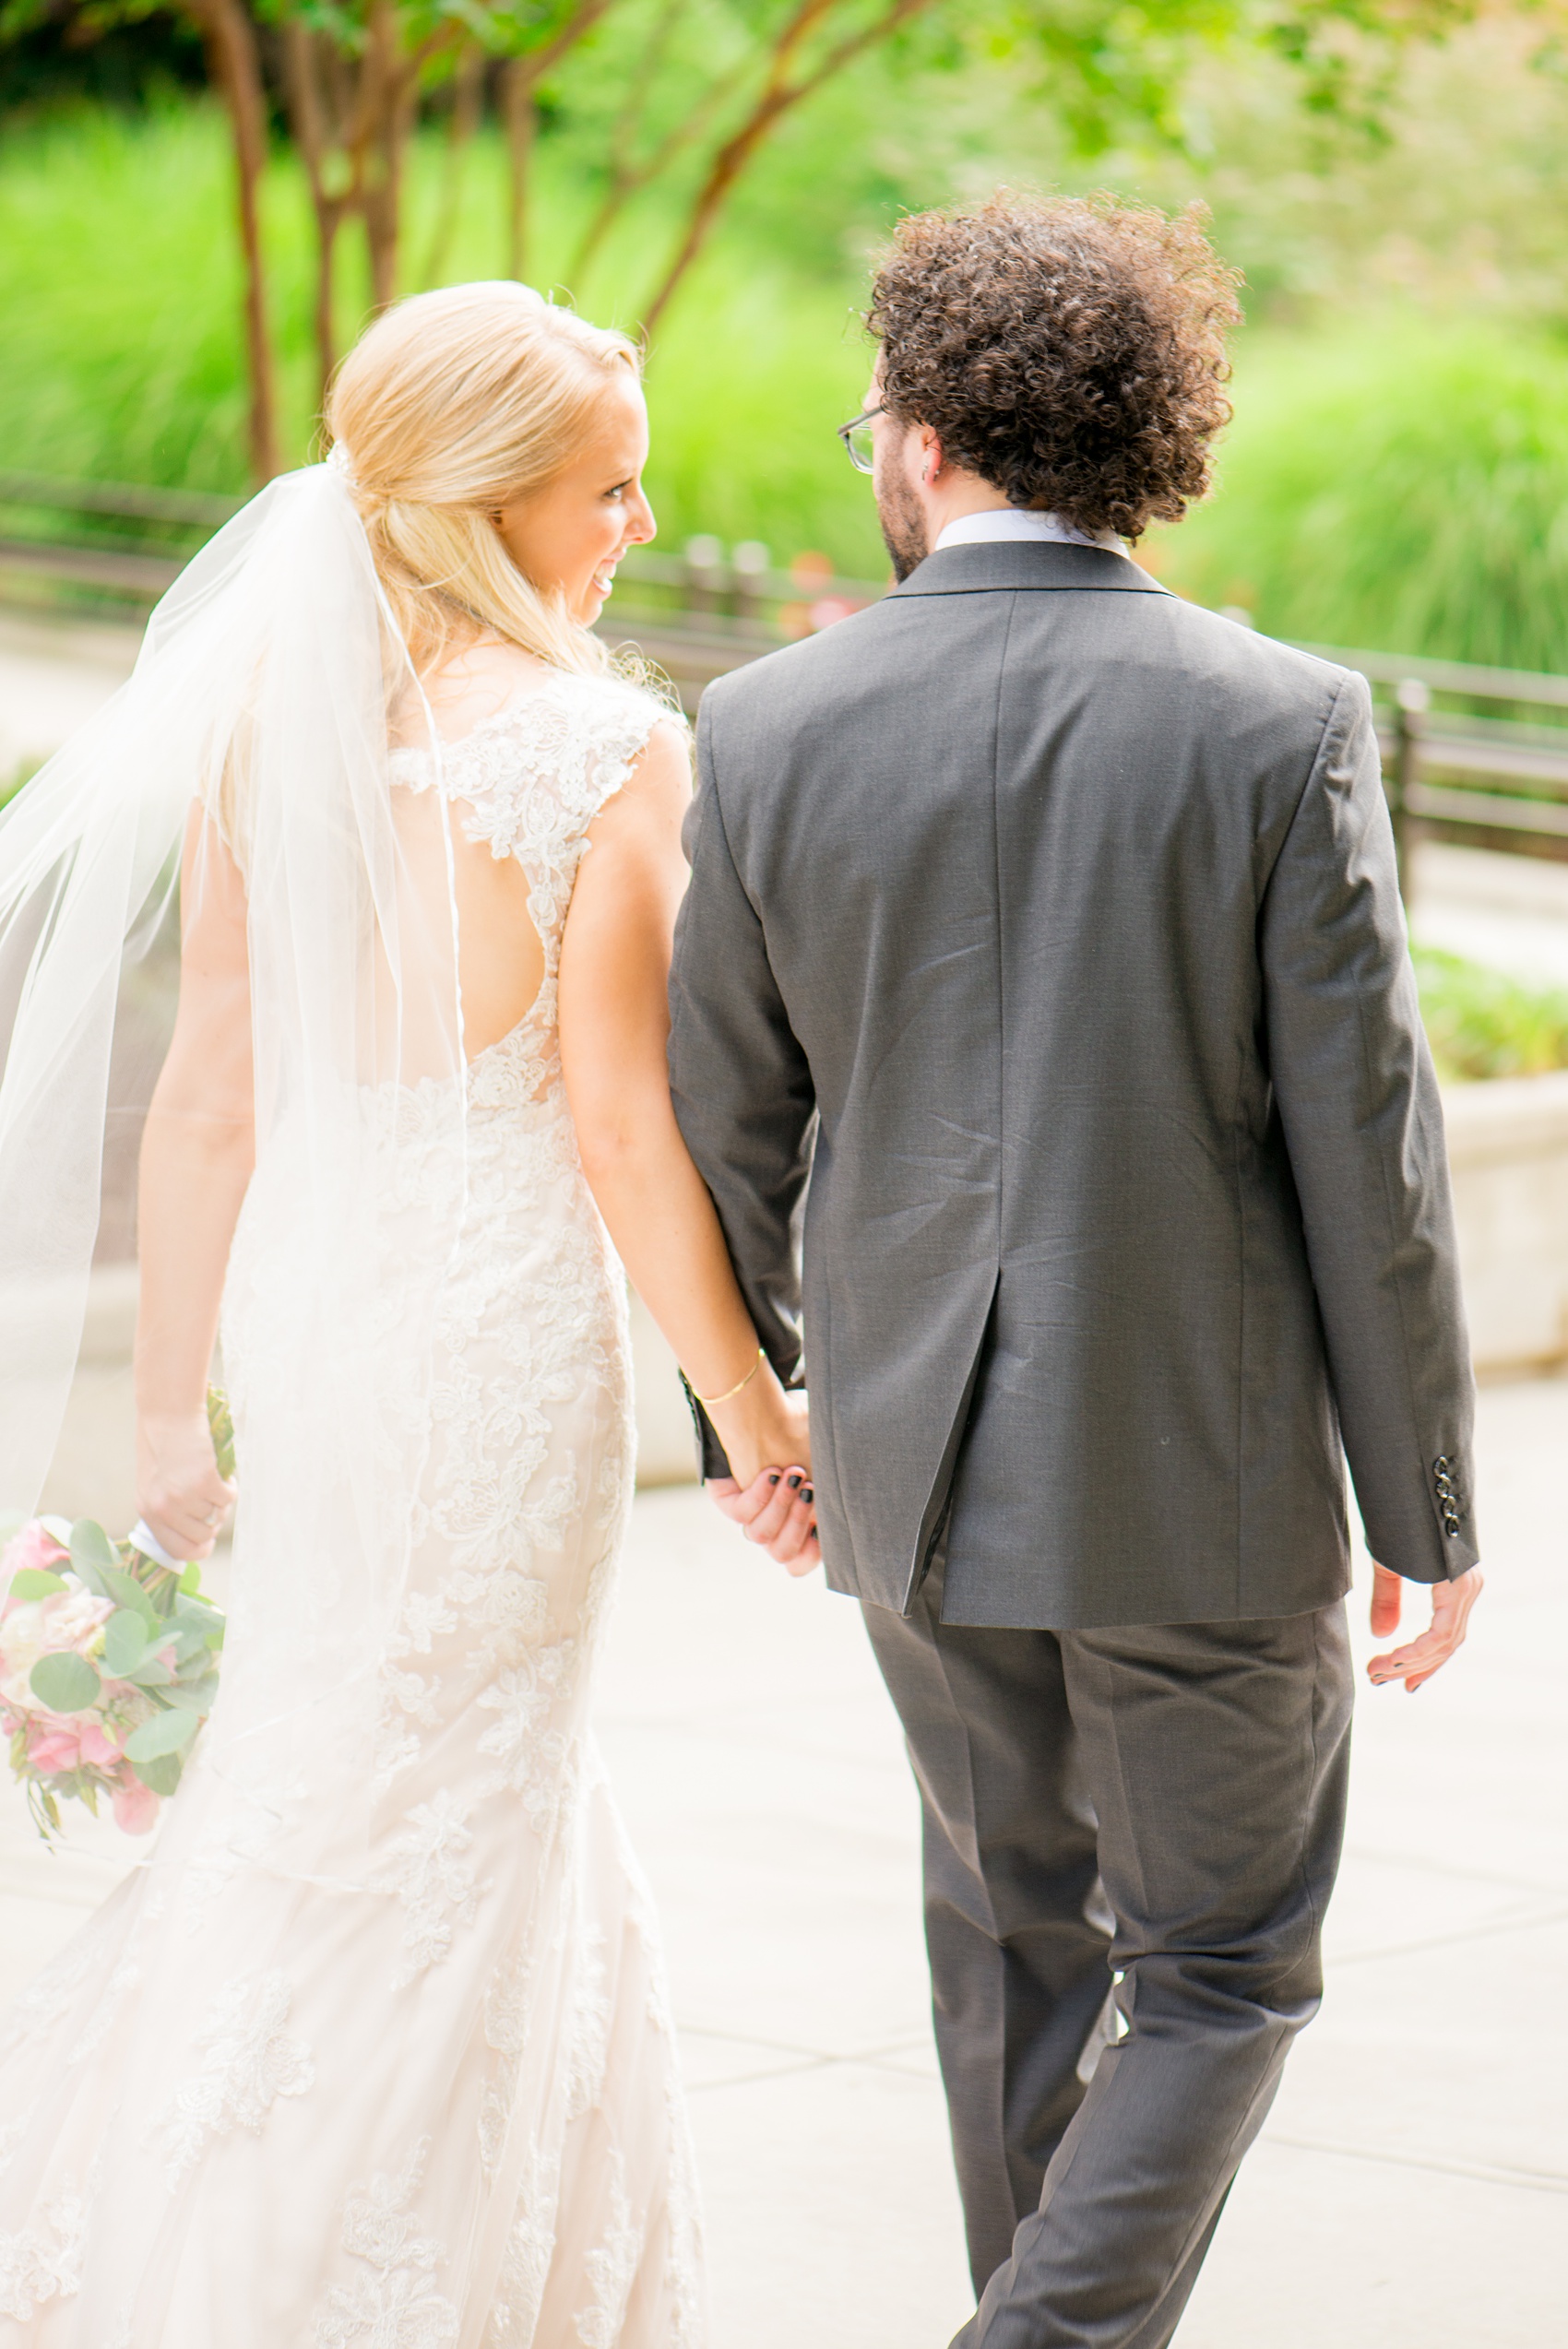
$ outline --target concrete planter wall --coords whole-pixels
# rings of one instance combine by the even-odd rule
[[[1551,1369],[1568,1361],[1568,1074],[1455,1087],[1443,1096],[1473,1352],[1479,1375],[1491,1378]],[[44,1505],[65,1515],[93,1514],[119,1532],[134,1519],[130,1355],[137,1289],[135,1265],[110,1265],[95,1274],[80,1367]],[[633,1328],[638,1412],[638,1483],[644,1486],[688,1482],[695,1474],[691,1426],[670,1350],[640,1302],[633,1299]]]
[[[1452,1087],[1444,1092],[1444,1109],[1473,1353],[1479,1373],[1487,1378],[1554,1368],[1568,1361],[1568,1072]]]

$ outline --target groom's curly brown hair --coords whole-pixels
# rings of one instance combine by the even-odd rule
[[[1197,206],[1173,219],[1110,197],[1036,199],[1002,192],[980,208],[919,214],[901,222],[876,272],[866,324],[881,344],[881,402],[897,421],[932,427],[947,459],[979,474],[1018,506],[1054,511],[1080,529],[1136,539],[1153,518],[1175,521],[1210,486],[1210,443],[1229,416],[1226,334],[1239,321],[1238,274],[1221,264],[1205,235]]]

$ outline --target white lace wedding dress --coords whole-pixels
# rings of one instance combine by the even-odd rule
[[[580,1170],[561,1078],[553,1011],[561,939],[587,828],[661,715],[653,700],[619,681],[564,677],[505,707],[446,753],[442,782],[470,836],[521,861],[546,966],[541,992],[518,1027],[470,1064],[463,1241],[440,1291],[412,1561],[397,1631],[379,1666],[378,1807],[362,1866],[315,1883],[269,1862],[267,1826],[198,1755],[166,1818],[160,1845],[0,2023],[0,2344],[56,2349],[694,2349],[705,2339],[696,2198],[654,1921],[587,1728],[590,1680],[629,1506],[633,1445],[624,1281]],[[293,1180],[285,1159],[246,1198],[225,1293],[224,1355],[238,1421],[242,1485],[248,1416],[288,1384],[287,1317],[278,1304]],[[385,1087],[386,1142],[414,1229],[422,1201],[453,1180],[420,1088]],[[265,1590],[265,1560],[246,1583],[241,1537],[228,1668],[235,1667]],[[404,787],[428,788],[435,770],[403,752],[393,767]],[[399,1268],[389,1263],[384,1343],[398,1344]]]

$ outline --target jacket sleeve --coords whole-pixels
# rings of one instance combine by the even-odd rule
[[[1372,1555],[1390,1570],[1421,1583],[1455,1577],[1477,1560],[1472,1458],[1473,1382],[1460,1285],[1440,1096],[1418,1007],[1368,689],[1358,675],[1344,678],[1263,901],[1260,930],[1269,1064],[1298,1192],[1346,1451]]]
[[[814,1096],[807,1060],[791,1028],[768,957],[763,923],[738,874],[726,828],[716,766],[713,693],[698,714],[698,788],[683,833],[692,876],[677,923],[670,985],[670,1077],[676,1116],[692,1157],[713,1196],[735,1271],[764,1348],[787,1386],[802,1381],[799,1226],[814,1130]],[[705,1417],[697,1412],[705,1476],[725,1474],[728,1465]]]

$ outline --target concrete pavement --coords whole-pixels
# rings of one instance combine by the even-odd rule
[[[689,1489],[643,1493],[601,1689],[600,1724],[619,1795],[662,1909],[706,2185],[717,2349],[942,2349],[970,2307],[929,2023],[921,1946],[915,1794],[854,1608],[811,1582],[797,1585],[744,1549],[701,1496]],[[1561,1688],[1568,1606],[1562,1496],[1568,1472],[1568,1380],[1483,1392],[1479,1493],[1491,1580],[1463,1657],[1412,1700],[1396,1688],[1362,1695],[1349,1845],[1329,1930],[1329,1987],[1323,2014],[1299,2044],[1265,2132],[1244,2169],[1178,2341],[1183,2349],[1542,2349],[1568,2337],[1561,2236],[1568,2183],[1568,1723]],[[113,1829],[72,1830],[70,1852],[52,1859],[32,1840],[18,1795],[0,1787],[0,1990],[11,1991],[58,1947],[125,1863]]]

